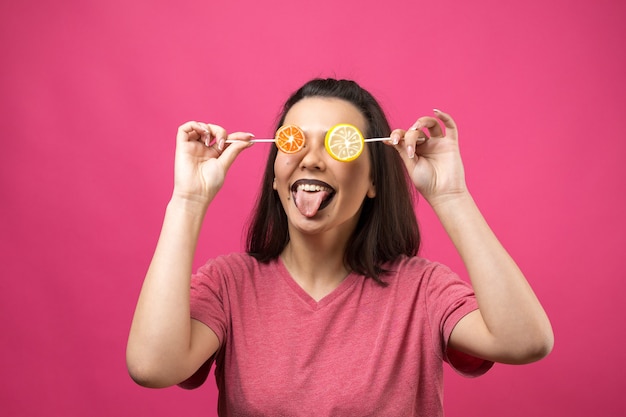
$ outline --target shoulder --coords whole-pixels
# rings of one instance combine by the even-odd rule
[[[192,281],[211,282],[215,285],[227,286],[232,288],[236,287],[240,289],[268,285],[276,280],[268,278],[280,276],[282,271],[279,259],[273,259],[267,262],[260,261],[248,253],[232,253],[218,256],[209,260],[197,270]]]
[[[386,264],[384,267],[387,272],[383,279],[387,283],[389,287],[396,288],[399,293],[406,294],[412,293],[421,298],[438,298],[443,297],[448,299],[473,295],[473,291],[469,283],[461,278],[447,266],[418,256],[408,257],[404,256],[392,262]]]
[[[215,258],[210,259],[203,264],[192,277],[192,290],[203,288],[211,288],[213,292],[220,293],[226,290],[230,292],[234,290],[239,291],[251,285],[262,276],[271,276],[275,270],[276,259],[267,263],[262,263],[247,253],[232,253],[225,255],[221,255]]]
[[[456,274],[450,270],[447,266],[418,256],[402,256],[394,260],[383,265],[383,269],[386,271],[385,278],[390,284],[395,281],[399,282],[406,281],[429,281],[432,277],[445,276],[449,276],[456,277]]]
[[[239,276],[244,275],[253,275],[271,266],[276,261],[271,261],[268,263],[262,263],[247,253],[229,253],[231,254],[221,255],[208,261],[198,269],[198,274],[209,275],[235,275]]]

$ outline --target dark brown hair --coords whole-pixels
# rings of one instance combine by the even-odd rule
[[[345,264],[349,269],[385,285],[380,274],[386,273],[382,265],[403,255],[412,256],[417,254],[420,244],[420,236],[413,205],[414,198],[416,194],[400,157],[395,149],[380,142],[368,142],[372,179],[376,187],[376,196],[372,198],[365,197],[357,225],[348,242],[345,255]],[[263,178],[260,197],[253,212],[247,235],[247,252],[261,262],[267,262],[278,257],[289,241],[288,220],[277,193],[272,187],[274,176],[274,162],[278,151],[275,145],[270,150]],[[381,107],[373,96],[352,80],[315,79],[306,83],[291,96],[284,105],[276,129],[280,127],[292,106],[304,98],[311,97],[335,98],[347,101],[361,111],[367,122],[367,132],[363,132],[366,137],[388,137],[392,131]]]

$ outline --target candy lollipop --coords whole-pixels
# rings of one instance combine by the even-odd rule
[[[268,143],[275,142],[278,149],[285,153],[291,154],[297,152],[303,148],[305,143],[305,136],[303,131],[298,127],[294,125],[284,125],[278,129],[274,139],[251,139],[250,142],[255,143]],[[226,143],[232,143],[237,140],[227,140]]]
[[[277,130],[275,137],[275,143],[279,150],[286,153],[296,153],[304,147],[305,141],[305,136],[303,131],[299,127],[292,125],[284,125]]]
[[[325,147],[328,153],[335,159],[339,161],[346,162],[354,160],[362,153],[364,146],[364,139],[362,134],[355,126],[347,124],[338,124],[331,128],[327,133],[325,137]]]
[[[383,141],[390,140],[390,137],[364,139],[362,134],[357,127],[349,124],[339,124],[332,127],[327,133],[325,137],[325,147],[328,153],[335,159],[339,161],[346,162],[352,161],[359,157],[363,150],[365,142]]]
[[[325,148],[330,155],[335,159],[342,162],[347,162],[355,160],[362,152],[364,147],[364,143],[367,142],[390,140],[390,137],[380,138],[371,138],[365,139],[357,127],[349,124],[339,124],[332,127],[325,135]],[[249,142],[275,142],[279,150],[286,153],[296,153],[304,147],[305,141],[305,136],[303,131],[299,127],[292,125],[283,125],[276,133],[275,139],[253,139]],[[229,144],[233,140],[227,140]]]

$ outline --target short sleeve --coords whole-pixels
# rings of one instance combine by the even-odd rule
[[[434,347],[442,359],[451,365],[456,372],[467,377],[474,377],[482,375],[493,366],[493,362],[474,357],[448,348],[449,339],[453,329],[464,316],[479,308],[474,293],[470,285],[446,267],[436,263],[428,279],[428,287],[427,308],[429,321],[431,328],[433,341],[437,341],[438,345]]]
[[[192,276],[190,292],[190,310],[191,318],[201,322],[213,330],[217,336],[221,345],[223,345],[228,327],[228,299],[224,273],[218,265],[214,259],[203,266]]]
[[[197,273],[192,276],[190,290],[190,318],[200,321],[211,329],[217,335],[221,347],[225,339],[227,326],[227,319],[226,310],[224,306],[225,299],[224,294],[225,292],[224,275],[216,265],[215,261],[210,261],[199,269]],[[178,384],[179,387],[186,389],[193,389],[197,388],[203,384],[208,376],[216,355],[213,355],[188,379]]]

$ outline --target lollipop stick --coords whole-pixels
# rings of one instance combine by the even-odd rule
[[[270,143],[275,142],[275,139],[268,139],[262,138],[260,139],[253,139],[249,140],[249,142],[254,143]],[[364,139],[364,142],[388,141],[391,139],[388,137],[381,137],[379,138],[370,138]],[[226,143],[233,143],[241,140],[232,139],[228,139],[230,140],[226,140]]]
[[[364,142],[369,142],[384,141],[388,141],[392,138],[388,137],[382,137],[380,138],[372,138],[364,139]]]
[[[247,142],[256,143],[270,143],[275,142],[275,139],[252,139]],[[225,143],[233,143],[242,140],[230,139],[225,141],[227,142]]]

